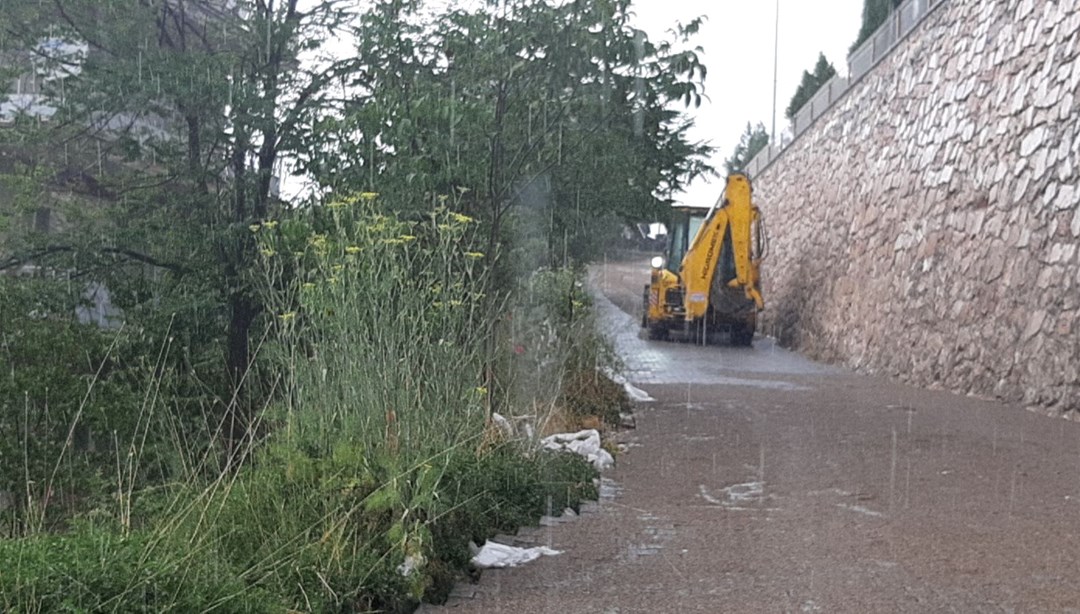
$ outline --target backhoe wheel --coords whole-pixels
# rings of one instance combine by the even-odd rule
[[[651,340],[665,340],[668,336],[668,328],[662,323],[647,323],[647,328],[648,338]]]
[[[752,345],[755,330],[755,326],[751,324],[740,323],[732,325],[731,332],[731,342],[733,346],[748,347]]]

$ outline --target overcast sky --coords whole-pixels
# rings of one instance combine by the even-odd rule
[[[724,159],[730,156],[748,122],[762,122],[770,131],[773,97],[774,35],[776,23],[776,0],[633,0],[639,27],[648,33],[650,40],[671,39],[667,32],[677,21],[686,22],[701,14],[708,17],[694,43],[705,49],[704,62],[708,69],[706,92],[708,98],[699,109],[692,110],[697,125],[694,137],[710,142],[719,148],[711,163],[722,171]],[[808,2],[804,0],[780,0],[777,113],[776,126],[780,133],[788,124],[783,112],[799,84],[802,71],[812,69],[819,52],[823,52],[841,74],[847,74],[846,52],[858,34],[863,0],[830,0],[826,2]],[[711,184],[700,180],[691,186],[681,200],[689,204],[711,205],[718,197],[723,185],[723,179],[713,179]]]

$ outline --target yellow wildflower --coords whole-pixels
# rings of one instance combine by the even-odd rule
[[[470,223],[474,221],[472,217],[459,213],[454,212],[452,215],[455,221],[459,223],[465,224]]]
[[[441,195],[438,195],[438,200],[440,203],[444,203],[449,199],[448,195],[443,194],[439,194]]]
[[[354,255],[359,253],[362,251],[362,247],[350,245],[345,248],[346,253],[350,255]]]
[[[274,220],[268,220],[264,222],[263,221],[263,226],[268,229],[272,229],[276,227],[278,225],[278,221]]]
[[[347,203],[343,201],[335,201],[328,203],[327,207],[334,209],[339,209],[346,206]]]
[[[325,247],[327,243],[327,235],[323,234],[314,234],[310,239],[310,243],[316,247]]]
[[[336,264],[331,267],[331,268],[333,272],[337,273],[341,272],[344,268],[344,265],[340,264]]]
[[[309,282],[305,282],[301,286],[303,290],[312,290],[316,288],[316,284]]]
[[[297,315],[295,311],[289,311],[291,312],[282,313],[279,317],[283,322],[287,322],[293,320]]]
[[[260,230],[261,226],[260,224],[253,224],[249,225],[249,230],[254,233],[258,232]]]
[[[488,392],[488,391],[487,387],[483,386],[479,386],[475,388],[475,392],[480,396],[485,396]]]
[[[402,235],[398,238],[405,242],[410,242],[416,240],[416,237],[412,235],[404,234],[406,235]]]
[[[332,285],[336,285],[339,279],[335,276],[331,276],[327,278],[327,282]]]
[[[453,299],[455,300],[450,300],[449,303],[451,307],[457,307],[462,305],[463,304],[461,300]]]
[[[376,192],[362,192],[360,195],[360,199],[364,200],[369,202],[374,200],[380,195]]]
[[[268,258],[273,256],[277,253],[271,248],[267,247],[267,248],[260,249],[260,254]]]
[[[383,243],[390,245],[398,245],[406,243],[402,238],[389,238],[387,239],[383,239]]]
[[[480,259],[484,258],[484,254],[481,252],[467,252],[464,254],[467,258],[477,260],[475,259]]]

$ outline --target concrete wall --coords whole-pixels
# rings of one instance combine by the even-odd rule
[[[948,0],[755,180],[755,197],[768,222],[773,248],[764,273],[766,296],[765,330],[814,357],[924,385],[1021,402],[1056,412],[1080,409],[1080,186],[1080,0]]]

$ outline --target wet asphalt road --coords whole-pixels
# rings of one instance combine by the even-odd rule
[[[594,271],[594,282],[606,292],[596,301],[633,382],[657,398],[637,410],[637,429],[618,435],[628,447],[608,474],[607,495],[594,512],[558,526],[531,531],[528,538],[564,552],[516,569],[486,571],[477,585],[465,586],[447,606],[426,611],[533,613],[758,612],[1080,612],[1080,424],[1041,416],[1001,404],[909,387],[810,362],[760,337],[750,349],[646,341],[639,337],[637,308],[646,271],[642,263],[608,265]]]

